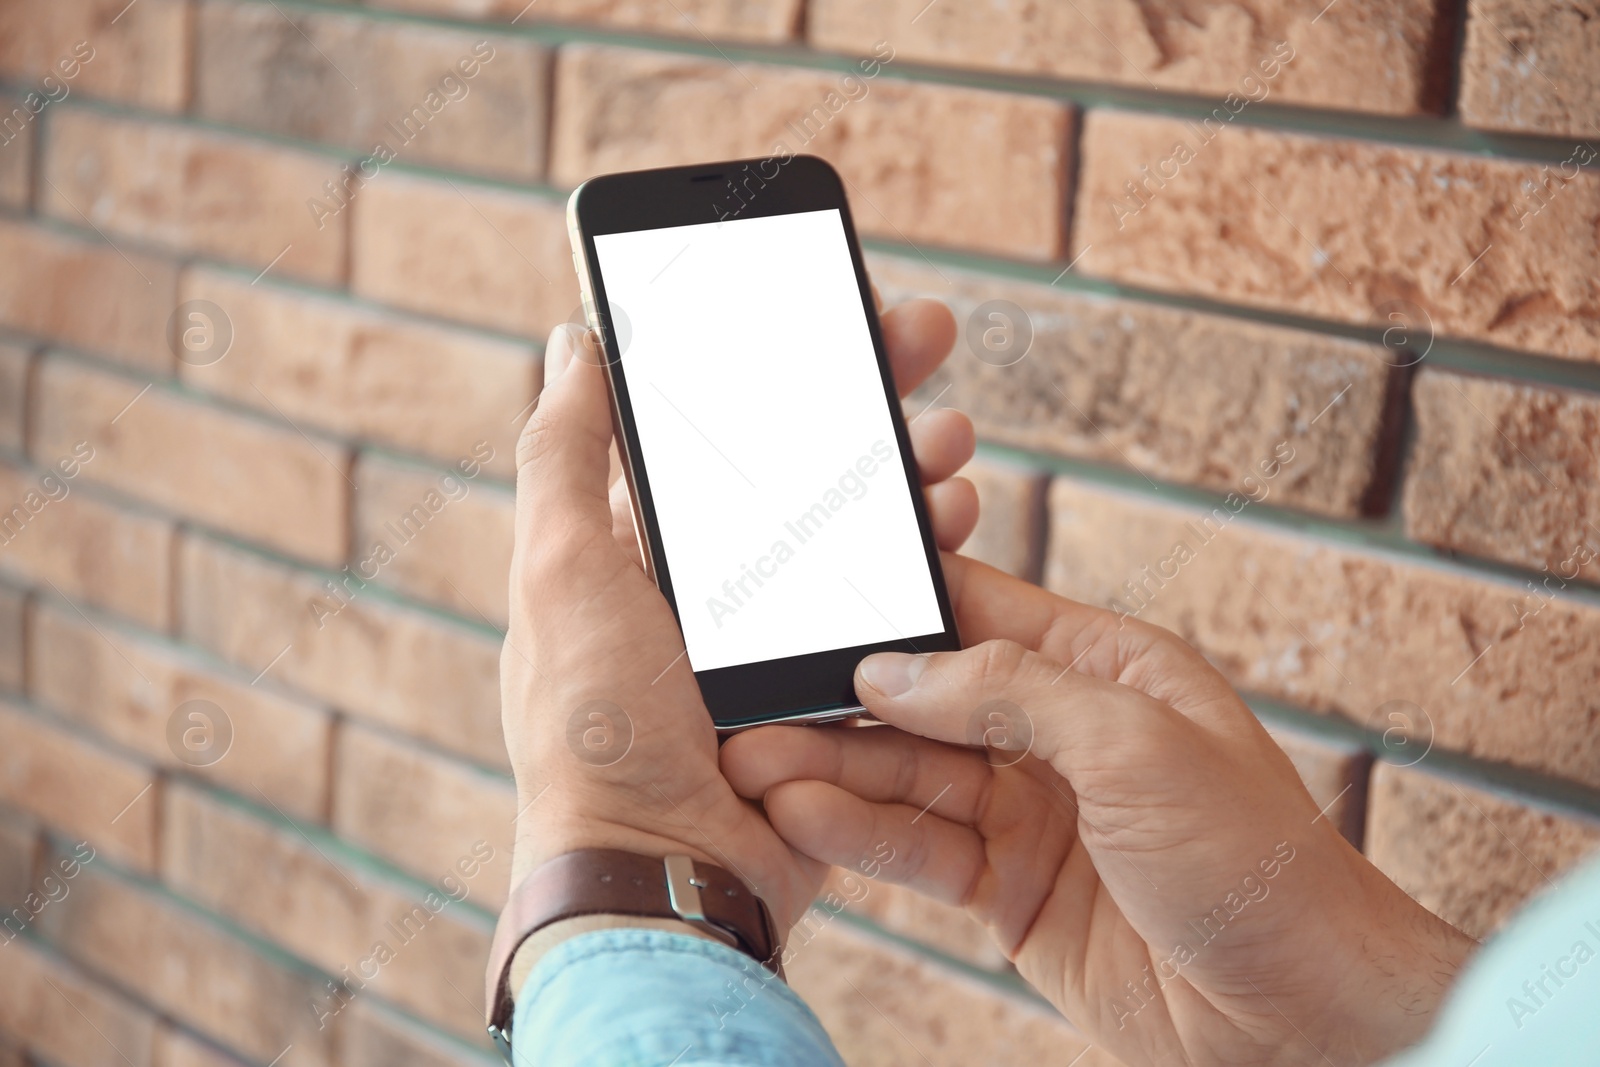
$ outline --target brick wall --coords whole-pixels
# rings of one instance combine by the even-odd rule
[[[246,0],[0,0],[0,616],[0,901],[22,932],[0,934],[0,1065],[484,1065],[478,982],[494,912],[506,896],[513,801],[496,709],[515,433],[539,389],[541,338],[578,307],[561,212],[564,190],[595,171],[802,149],[830,157],[845,174],[881,289],[946,298],[967,328],[949,365],[910,402],[968,409],[983,441],[971,472],[987,509],[972,551],[1056,590],[1165,624],[1196,644],[1246,692],[1344,833],[1430,908],[1479,935],[1600,843],[1600,169],[1600,6],[1501,0],[966,3],[961,0],[370,0],[365,4]],[[854,1064],[1066,1063],[1084,1042],[1020,986],[979,928],[951,910],[876,884],[797,958],[793,974]],[[372,575],[371,544],[409,515],[405,542]]]

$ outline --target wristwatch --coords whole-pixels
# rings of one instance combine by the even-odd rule
[[[507,1061],[511,1063],[511,1023],[515,1004],[510,982],[511,967],[518,948],[534,933],[552,923],[572,917],[599,914],[678,919],[750,955],[782,979],[779,934],[764,902],[734,875],[718,866],[697,862],[687,855],[647,856],[621,850],[596,848],[564,853],[535,868],[514,891],[494,930],[486,981],[487,1031]]]

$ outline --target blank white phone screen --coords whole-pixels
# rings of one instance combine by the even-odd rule
[[[625,344],[621,361],[690,663],[696,672],[940,632],[943,626],[839,210],[825,210],[596,236],[599,272]]]

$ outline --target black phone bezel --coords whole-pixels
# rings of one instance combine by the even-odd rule
[[[736,729],[777,720],[829,717],[829,713],[859,707],[852,685],[855,667],[866,654],[884,651],[924,653],[959,649],[960,643],[917,468],[845,190],[837,172],[820,157],[797,155],[618,173],[589,179],[575,190],[568,205],[574,243],[581,243],[580,265],[598,323],[611,323],[611,312],[593,238],[598,235],[832,209],[840,212],[863,306],[942,621],[943,631],[871,644],[694,672],[713,721],[719,729]],[[615,330],[601,329],[616,434],[648,567],[682,626],[635,422]]]

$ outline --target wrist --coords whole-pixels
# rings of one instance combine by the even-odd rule
[[[1345,929],[1362,931],[1345,939],[1345,956],[1352,956],[1328,1016],[1331,1045],[1347,1049],[1359,1064],[1376,1062],[1422,1041],[1462,968],[1479,946],[1477,942],[1421,906],[1372,867],[1362,916]]]
[[[612,848],[658,858],[676,854],[685,854],[698,862],[726,866],[726,862],[715,857],[705,848],[655,830],[598,819],[572,816],[562,813],[536,818],[524,800],[522,809],[525,813],[517,822],[512,862],[511,885],[513,889],[523,881],[530,872],[549,860],[566,853],[593,848]]]
[[[562,941],[587,931],[615,927],[638,927],[699,935],[744,953],[782,978],[780,940],[767,908],[736,875],[726,869],[674,852],[660,858],[607,846],[586,846],[553,858],[537,868],[515,888],[496,926],[486,977],[487,1020],[491,1036],[509,1056],[515,997],[539,959]]]

